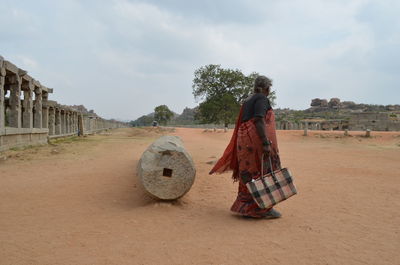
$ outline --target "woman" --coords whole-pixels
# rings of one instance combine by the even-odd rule
[[[244,102],[240,111],[232,138],[223,155],[211,171],[210,174],[217,173],[221,173],[229,170],[233,170],[233,179],[239,182],[238,194],[236,200],[231,207],[231,211],[247,217],[270,219],[278,218],[282,215],[272,208],[266,209],[259,208],[249,192],[245,184],[249,181],[260,176],[261,172],[261,162],[264,163],[264,174],[280,168],[280,161],[277,143],[274,113],[267,97],[269,95],[272,82],[270,79],[264,76],[258,76],[255,81],[254,86],[254,94],[250,95]],[[272,163],[272,169],[269,161],[270,156]],[[261,161],[264,154],[264,158],[263,162]]]

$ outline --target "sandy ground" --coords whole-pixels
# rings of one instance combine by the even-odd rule
[[[400,264],[400,133],[373,133],[374,137],[369,139],[360,136],[346,137],[334,132],[311,132],[309,137],[302,136],[302,131],[278,131],[278,138],[283,165],[289,167],[296,178],[299,194],[276,207],[284,216],[277,220],[260,220],[244,219],[231,214],[229,209],[236,196],[237,184],[232,182],[229,174],[211,176],[207,174],[211,166],[208,162],[220,157],[232,133],[207,132],[197,129],[178,129],[173,133],[182,137],[188,150],[193,156],[197,169],[196,181],[189,193],[176,203],[156,202],[146,196],[138,186],[135,170],[138,159],[147,146],[159,136],[159,132],[136,129],[120,129],[108,133],[84,138],[59,141],[52,145],[0,154],[0,264],[210,264]]]

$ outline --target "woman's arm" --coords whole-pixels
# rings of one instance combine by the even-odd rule
[[[256,102],[254,107],[255,115],[255,124],[257,132],[261,140],[263,145],[263,149],[265,153],[269,153],[270,151],[270,142],[267,137],[266,135],[265,128],[265,123],[264,118],[267,111],[270,107],[270,105],[268,100],[266,96],[261,96]]]
[[[255,124],[257,132],[261,140],[263,145],[263,152],[269,154],[271,150],[270,146],[270,142],[266,136],[265,129],[265,125],[264,118],[259,117],[255,117]]]

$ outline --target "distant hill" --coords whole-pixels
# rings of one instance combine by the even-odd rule
[[[316,98],[311,101],[310,108],[304,111],[309,112],[319,112],[335,110],[346,110],[350,112],[375,112],[396,111],[400,111],[400,105],[384,105],[362,104],[357,104],[352,101],[342,101],[338,98],[333,98],[329,100]]]
[[[195,116],[197,111],[197,107],[192,109],[187,107],[186,107],[180,115],[176,115],[171,121],[170,123],[176,125],[189,125],[196,124]]]
[[[197,109],[197,107],[193,108],[190,108],[186,107],[181,114],[174,113],[174,115],[170,122],[167,124],[172,125],[187,125],[198,124],[195,120],[195,116]],[[154,112],[149,114],[142,116],[135,120],[130,122],[133,126],[151,126],[154,120]]]
[[[385,105],[363,104],[358,104],[352,101],[342,101],[338,98],[333,98],[329,100],[325,99],[316,98],[311,101],[310,108],[303,110],[279,109],[275,109],[276,118],[278,122],[283,120],[290,121],[299,121],[305,119],[349,119],[350,116],[355,113],[372,112],[400,112],[400,105]],[[174,113],[174,116],[169,123],[169,125],[189,125],[200,124],[195,118],[199,107],[191,108],[186,107],[181,114]],[[134,126],[150,126],[154,119],[154,113],[149,113],[151,114],[143,115],[130,123]]]
[[[310,108],[303,110],[279,109],[275,109],[276,119],[278,121],[289,121],[298,122],[304,119],[312,119],[335,120],[337,119],[348,120],[356,113],[387,112],[400,112],[400,105],[385,105],[363,104],[358,104],[354,102],[350,101],[342,101],[338,98],[333,98],[329,100],[324,99],[316,98],[311,101]]]

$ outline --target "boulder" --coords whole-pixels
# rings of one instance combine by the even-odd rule
[[[137,170],[140,182],[147,193],[153,197],[163,200],[172,200],[180,198],[188,192],[193,184],[194,183],[196,171],[194,163],[191,157],[184,147],[181,139],[176,136],[162,136],[149,146],[142,155],[138,164]]]
[[[344,101],[341,103],[342,107],[342,108],[347,109],[352,109],[356,107],[356,103],[352,101]]]
[[[336,109],[340,107],[341,103],[340,99],[338,98],[334,98],[330,99],[330,100],[328,104],[329,108],[333,108]]]
[[[311,103],[311,106],[314,107],[327,107],[328,105],[328,103],[326,99],[322,99],[316,98],[317,99],[313,99]]]

